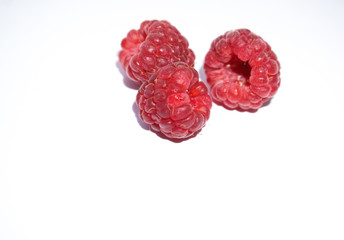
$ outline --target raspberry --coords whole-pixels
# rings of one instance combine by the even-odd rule
[[[173,64],[167,65],[161,68],[153,75],[149,81],[144,82],[141,86],[137,95],[136,102],[139,109],[141,119],[146,123],[150,125],[152,130],[157,132],[161,132],[169,138],[187,138],[194,135],[202,129],[209,118],[212,101],[205,84],[199,81],[199,77],[197,71],[184,62],[179,62]]]
[[[122,48],[121,52],[119,54],[119,60],[121,65],[126,72],[130,79],[141,84],[142,83],[149,80],[154,73],[160,68],[169,64],[182,61],[193,67],[195,58],[195,56],[192,50],[188,48],[188,42],[185,37],[182,36],[178,30],[167,21],[160,21],[155,20],[151,21],[144,21],[138,30],[130,30],[126,38],[123,39],[121,44]]]
[[[250,109],[257,109],[261,107],[263,103],[269,100],[274,96],[280,85],[280,64],[270,46],[264,40],[247,29],[240,29],[227,32],[217,38],[212,42],[211,47],[205,58],[204,70],[207,76],[207,80],[211,89],[211,94],[214,100],[227,107],[232,109],[236,108],[240,108],[245,110]]]

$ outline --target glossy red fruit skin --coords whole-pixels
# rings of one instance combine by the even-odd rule
[[[119,54],[119,61],[122,67],[126,72],[129,78],[140,84],[150,79],[153,74],[160,68],[169,64],[176,62],[184,62],[193,68],[194,64],[195,56],[193,52],[189,47],[188,41],[182,36],[178,30],[167,21],[163,20],[161,21],[154,20],[150,21],[146,21],[142,22],[140,28],[137,30],[133,30],[129,31],[126,37],[122,40],[121,45],[122,49]]]
[[[152,76],[150,80],[143,83],[140,88],[137,95],[136,102],[139,109],[140,117],[144,122],[150,125],[153,131],[160,132],[169,138],[174,139],[183,139],[188,138],[196,134],[204,127],[206,122],[209,118],[212,105],[212,101],[207,88],[203,82],[199,81],[199,77],[197,71],[193,68],[182,62],[171,64],[161,68]]]
[[[215,102],[219,103],[231,109],[237,109],[252,110],[260,108],[263,104],[274,96],[280,85],[280,64],[275,53],[271,49],[270,45],[261,38],[247,29],[239,29],[234,31],[229,31],[213,40],[210,49],[205,58],[204,68],[210,88],[211,94]]]

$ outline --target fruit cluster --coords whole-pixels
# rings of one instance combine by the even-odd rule
[[[209,118],[212,105],[212,99],[217,103],[221,104],[230,109],[257,109],[274,96],[280,84],[280,65],[276,56],[269,45],[260,37],[246,29],[241,29],[227,32],[214,40],[205,58],[204,67],[210,89],[210,95],[205,84],[200,80],[197,71],[193,68],[195,59],[194,53],[189,47],[187,39],[173,26],[169,22],[153,20],[143,22],[138,30],[130,30],[121,43],[122,49],[119,54],[119,61],[129,78],[140,85],[136,100],[141,120],[149,125],[153,131],[160,132],[169,138],[185,139],[195,135],[202,129]]]
[[[197,72],[193,67],[195,58],[193,51],[189,49],[188,42],[180,33],[176,28],[166,21],[144,21],[141,25],[139,30],[131,30],[122,41],[122,49],[119,55],[119,59],[129,78],[136,82],[142,84],[138,92],[136,102],[140,112],[140,116],[143,121],[151,126],[152,130],[162,133],[170,138],[187,138],[192,136],[201,130],[209,118],[212,101],[207,88],[204,83],[199,80],[199,76]]]

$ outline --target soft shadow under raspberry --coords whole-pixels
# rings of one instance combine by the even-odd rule
[[[207,77],[205,73],[204,67],[204,63],[203,63],[201,68],[199,70],[199,77],[202,82],[204,82],[204,83],[208,88],[209,90],[209,87],[207,81]]]
[[[132,106],[132,109],[134,113],[138,123],[144,130],[150,130],[150,128],[149,124],[146,123],[142,121],[139,115],[139,110],[136,104],[136,102],[134,102]]]
[[[121,74],[122,74],[123,78],[122,80],[125,86],[129,88],[134,90],[138,90],[140,86],[140,85],[129,78],[124,70],[121,65],[119,61],[117,61],[116,64],[116,66]]]
[[[157,132],[151,129],[151,131],[155,133],[158,136],[163,139],[176,143],[180,143],[196,137],[199,133],[202,130],[200,130],[196,132],[191,136],[187,138],[176,139],[170,138],[169,138],[162,133],[161,132]]]

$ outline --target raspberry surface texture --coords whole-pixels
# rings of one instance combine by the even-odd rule
[[[164,20],[160,21],[156,20],[146,21],[142,22],[140,28],[137,30],[133,30],[129,31],[126,37],[121,42],[122,49],[119,54],[119,60],[122,67],[126,72],[129,78],[140,84],[149,80],[154,73],[160,68],[169,64],[177,62],[184,62],[193,68],[195,57],[193,51],[189,47],[188,41],[180,33],[177,29],[168,22]]]
[[[212,43],[210,49],[205,58],[204,68],[214,101],[219,103],[231,109],[241,108],[245,110],[252,109],[259,109],[263,104],[274,96],[280,85],[280,64],[275,53],[271,49],[270,45],[261,38],[247,29],[239,29],[234,31],[229,31],[215,39]]]
[[[153,131],[160,132],[169,138],[182,139],[190,137],[198,133],[204,127],[206,122],[209,118],[212,101],[205,84],[199,80],[199,76],[196,70],[183,62],[179,62],[162,67],[152,76],[150,80],[143,83],[138,91],[136,102],[139,109],[140,117],[145,123],[149,124]]]

